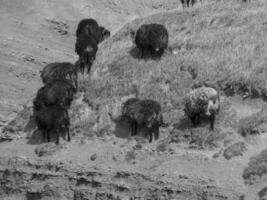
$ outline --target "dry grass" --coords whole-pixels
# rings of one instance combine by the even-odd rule
[[[210,85],[223,90],[227,85],[231,85],[236,92],[248,92],[252,95],[258,95],[263,96],[267,95],[267,58],[266,36],[267,26],[267,3],[263,0],[257,0],[248,5],[235,1],[206,4],[186,11],[178,11],[153,15],[142,19],[138,19],[126,25],[118,32],[101,46],[97,56],[97,60],[93,66],[91,79],[87,81],[85,99],[89,104],[98,107],[104,106],[109,110],[119,110],[122,99],[133,94],[133,88],[137,86],[140,98],[150,98],[160,102],[166,115],[170,113],[169,122],[175,123],[181,116],[181,100],[194,84],[201,84]],[[171,49],[159,60],[139,60],[135,58],[136,54],[132,41],[131,32],[135,31],[141,24],[155,22],[165,24],[169,32],[170,38],[169,45]],[[178,54],[173,54],[174,50]]]

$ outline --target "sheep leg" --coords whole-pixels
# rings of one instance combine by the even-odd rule
[[[90,74],[91,68],[92,63],[89,63],[87,66],[87,74]]]
[[[149,52],[151,57],[154,58],[155,56],[155,52],[152,46],[149,46],[148,48],[148,52]]]
[[[76,89],[77,91],[78,87],[78,81],[76,76],[76,79],[74,81]]]
[[[153,133],[150,129],[149,131],[149,143],[151,143],[153,139]]]
[[[134,124],[135,130],[134,134],[137,135],[137,131],[138,125],[136,121],[134,121]]]
[[[141,58],[139,59],[143,58],[145,52],[145,48],[143,47],[141,47],[140,52],[139,58]]]
[[[60,144],[59,143],[59,138],[60,132],[57,128],[55,131],[56,131],[56,138],[57,136],[56,141],[56,145]]]
[[[210,129],[213,130],[214,130],[214,124],[215,118],[215,114],[212,114],[210,117]]]
[[[47,129],[43,130],[43,140],[45,143],[46,140],[47,130],[45,130]]]
[[[46,135],[48,143],[49,141],[50,143],[50,134],[51,130],[49,129],[47,129]]]
[[[134,134],[134,121],[131,121],[131,136],[135,135]]]
[[[133,136],[137,134],[137,122],[134,120],[132,120],[131,125],[132,125],[131,130],[132,128],[131,132],[131,136]]]
[[[184,10],[184,0],[181,0],[181,3]]]
[[[187,0],[187,7],[189,7],[190,1],[191,0]]]
[[[71,139],[70,137],[70,134],[69,127],[67,127],[68,139],[69,143]]]
[[[84,63],[81,63],[80,66],[80,70],[82,74],[84,74],[84,70],[85,66],[84,68]]]
[[[158,140],[159,136],[159,127],[157,124],[154,128],[154,132],[155,130],[154,134],[155,140]]]
[[[76,72],[74,72],[74,78],[72,74],[72,76],[70,76],[71,81],[74,82],[75,88],[78,89],[78,77]]]

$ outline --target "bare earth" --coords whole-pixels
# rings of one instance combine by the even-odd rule
[[[263,0],[256,0],[250,4],[243,4],[238,1],[204,1],[183,12],[179,0],[84,0],[54,1],[42,0],[37,2],[28,0],[0,0],[0,19],[2,27],[0,31],[0,128],[2,136],[0,140],[0,200],[46,200],[50,199],[67,200],[131,200],[135,199],[154,200],[262,200],[267,198],[267,167],[266,156],[259,161],[260,169],[249,168],[252,158],[267,149],[267,103],[260,97],[242,100],[240,91],[230,97],[222,92],[222,110],[217,118],[215,132],[210,133],[207,123],[203,122],[200,128],[192,128],[190,122],[184,117],[180,107],[180,97],[190,88],[193,81],[202,81],[213,82],[202,77],[206,77],[218,82],[216,73],[203,74],[215,70],[216,62],[233,68],[221,68],[234,76],[225,75],[227,84],[236,79],[251,83],[252,68],[244,67],[244,71],[237,68],[245,63],[241,58],[240,62],[228,57],[226,50],[232,49],[236,54],[232,56],[251,60],[255,69],[262,69],[261,74],[267,74],[266,66],[267,62],[267,3]],[[64,61],[75,62],[78,56],[74,53],[75,31],[78,21],[86,17],[93,17],[102,25],[111,31],[112,36],[101,45],[93,69],[92,77],[80,78],[79,82],[83,91],[78,93],[70,111],[72,140],[70,143],[61,138],[59,147],[53,143],[43,143],[41,133],[35,130],[34,123],[30,120],[32,101],[38,89],[42,86],[39,72],[47,63]],[[161,129],[160,139],[151,143],[142,137],[146,130],[142,129],[136,138],[128,138],[129,128],[127,122],[118,125],[110,121],[106,112],[118,115],[122,101],[132,95],[131,86],[140,84],[141,97],[157,99],[163,106],[164,116],[169,126]],[[130,32],[138,28],[139,23],[154,21],[164,23],[170,31],[170,48],[160,61],[140,61],[135,58]],[[188,65],[199,66],[197,79],[193,80],[187,70]],[[267,86],[267,78],[257,79],[262,97]],[[248,126],[259,133],[243,137],[239,130],[243,130]],[[226,60],[208,60],[207,55],[214,55],[213,46],[219,45],[215,53]],[[232,39],[240,49],[229,47],[224,35]],[[253,53],[245,55],[246,44],[256,44],[246,48],[253,49]],[[244,32],[244,40],[237,42],[240,32]],[[177,122],[185,120],[185,128]],[[206,34],[210,34],[210,41],[204,39]],[[177,85],[167,85],[169,80]],[[199,47],[203,53],[197,55]],[[179,68],[183,64],[186,70]],[[253,34],[250,39],[248,32]],[[205,41],[206,47],[200,41]],[[227,44],[221,46],[221,41]],[[153,95],[154,88],[158,89]],[[160,87],[162,91],[158,93]]]

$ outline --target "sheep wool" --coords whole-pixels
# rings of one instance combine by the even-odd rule
[[[213,88],[209,87],[201,87],[196,89],[195,89],[190,92],[185,96],[184,101],[185,111],[188,116],[193,116],[196,114],[205,114],[209,116],[212,114],[210,113],[215,113],[219,111],[219,95],[217,91]]]

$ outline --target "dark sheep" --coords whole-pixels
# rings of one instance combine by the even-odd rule
[[[191,2],[191,6],[193,6],[196,2],[196,0],[181,0],[181,2],[183,6],[183,8],[186,6],[189,7],[190,6],[190,2]],[[186,4],[186,5],[185,5],[185,4]]]
[[[159,103],[153,100],[140,100],[136,98],[131,98],[126,101],[123,105],[122,110],[122,115],[125,116],[129,117],[132,121],[131,126],[131,136],[133,136],[137,134],[137,127],[141,125],[147,127],[149,130],[149,142],[152,142],[153,137],[153,133],[156,140],[158,139],[159,135],[159,127],[164,124],[163,123],[163,119],[161,111],[161,107]]]
[[[110,37],[111,34],[110,31],[105,28],[101,26],[99,26],[101,33],[102,39],[101,37],[101,42]]]
[[[58,105],[54,105],[46,108],[45,108],[37,113],[36,118],[35,118],[37,126],[39,130],[43,131],[43,140],[46,141],[50,142],[50,136],[51,132],[57,133],[56,134],[56,144],[59,144],[59,136],[63,129],[67,131],[68,137],[68,141],[71,141],[69,129],[70,121],[68,113],[66,109]]]
[[[141,54],[141,58],[143,57],[146,50],[146,49],[149,50],[151,55],[154,56],[162,56],[162,53],[163,55],[165,49],[167,49],[168,45],[168,32],[165,26],[160,24],[143,24],[137,31],[135,37],[135,43]]]
[[[96,57],[96,53],[98,49],[97,43],[94,38],[89,35],[83,34],[79,36],[76,41],[75,48],[76,53],[79,55],[79,60],[78,64],[80,65],[80,70],[83,75],[84,73],[84,69],[85,67],[87,68],[87,72],[89,75],[91,68],[91,66]]]
[[[38,112],[46,107],[57,104],[58,105],[60,105],[65,108],[69,108],[74,97],[74,94],[76,91],[75,87],[68,81],[66,80],[55,80],[40,88],[38,91],[36,97],[33,102],[34,109],[34,113]]]
[[[84,35],[83,34],[92,36],[95,40],[97,44],[101,42],[102,40],[102,35],[101,30],[96,20],[91,18],[87,19],[82,19],[79,23],[76,32],[77,39],[80,35]]]
[[[77,76],[77,70],[76,66],[71,63],[67,62],[57,62],[55,63],[51,63],[45,66],[41,72],[41,78],[44,84],[46,84],[54,80],[59,79],[65,79],[69,80],[74,84],[76,88],[78,87]]]

